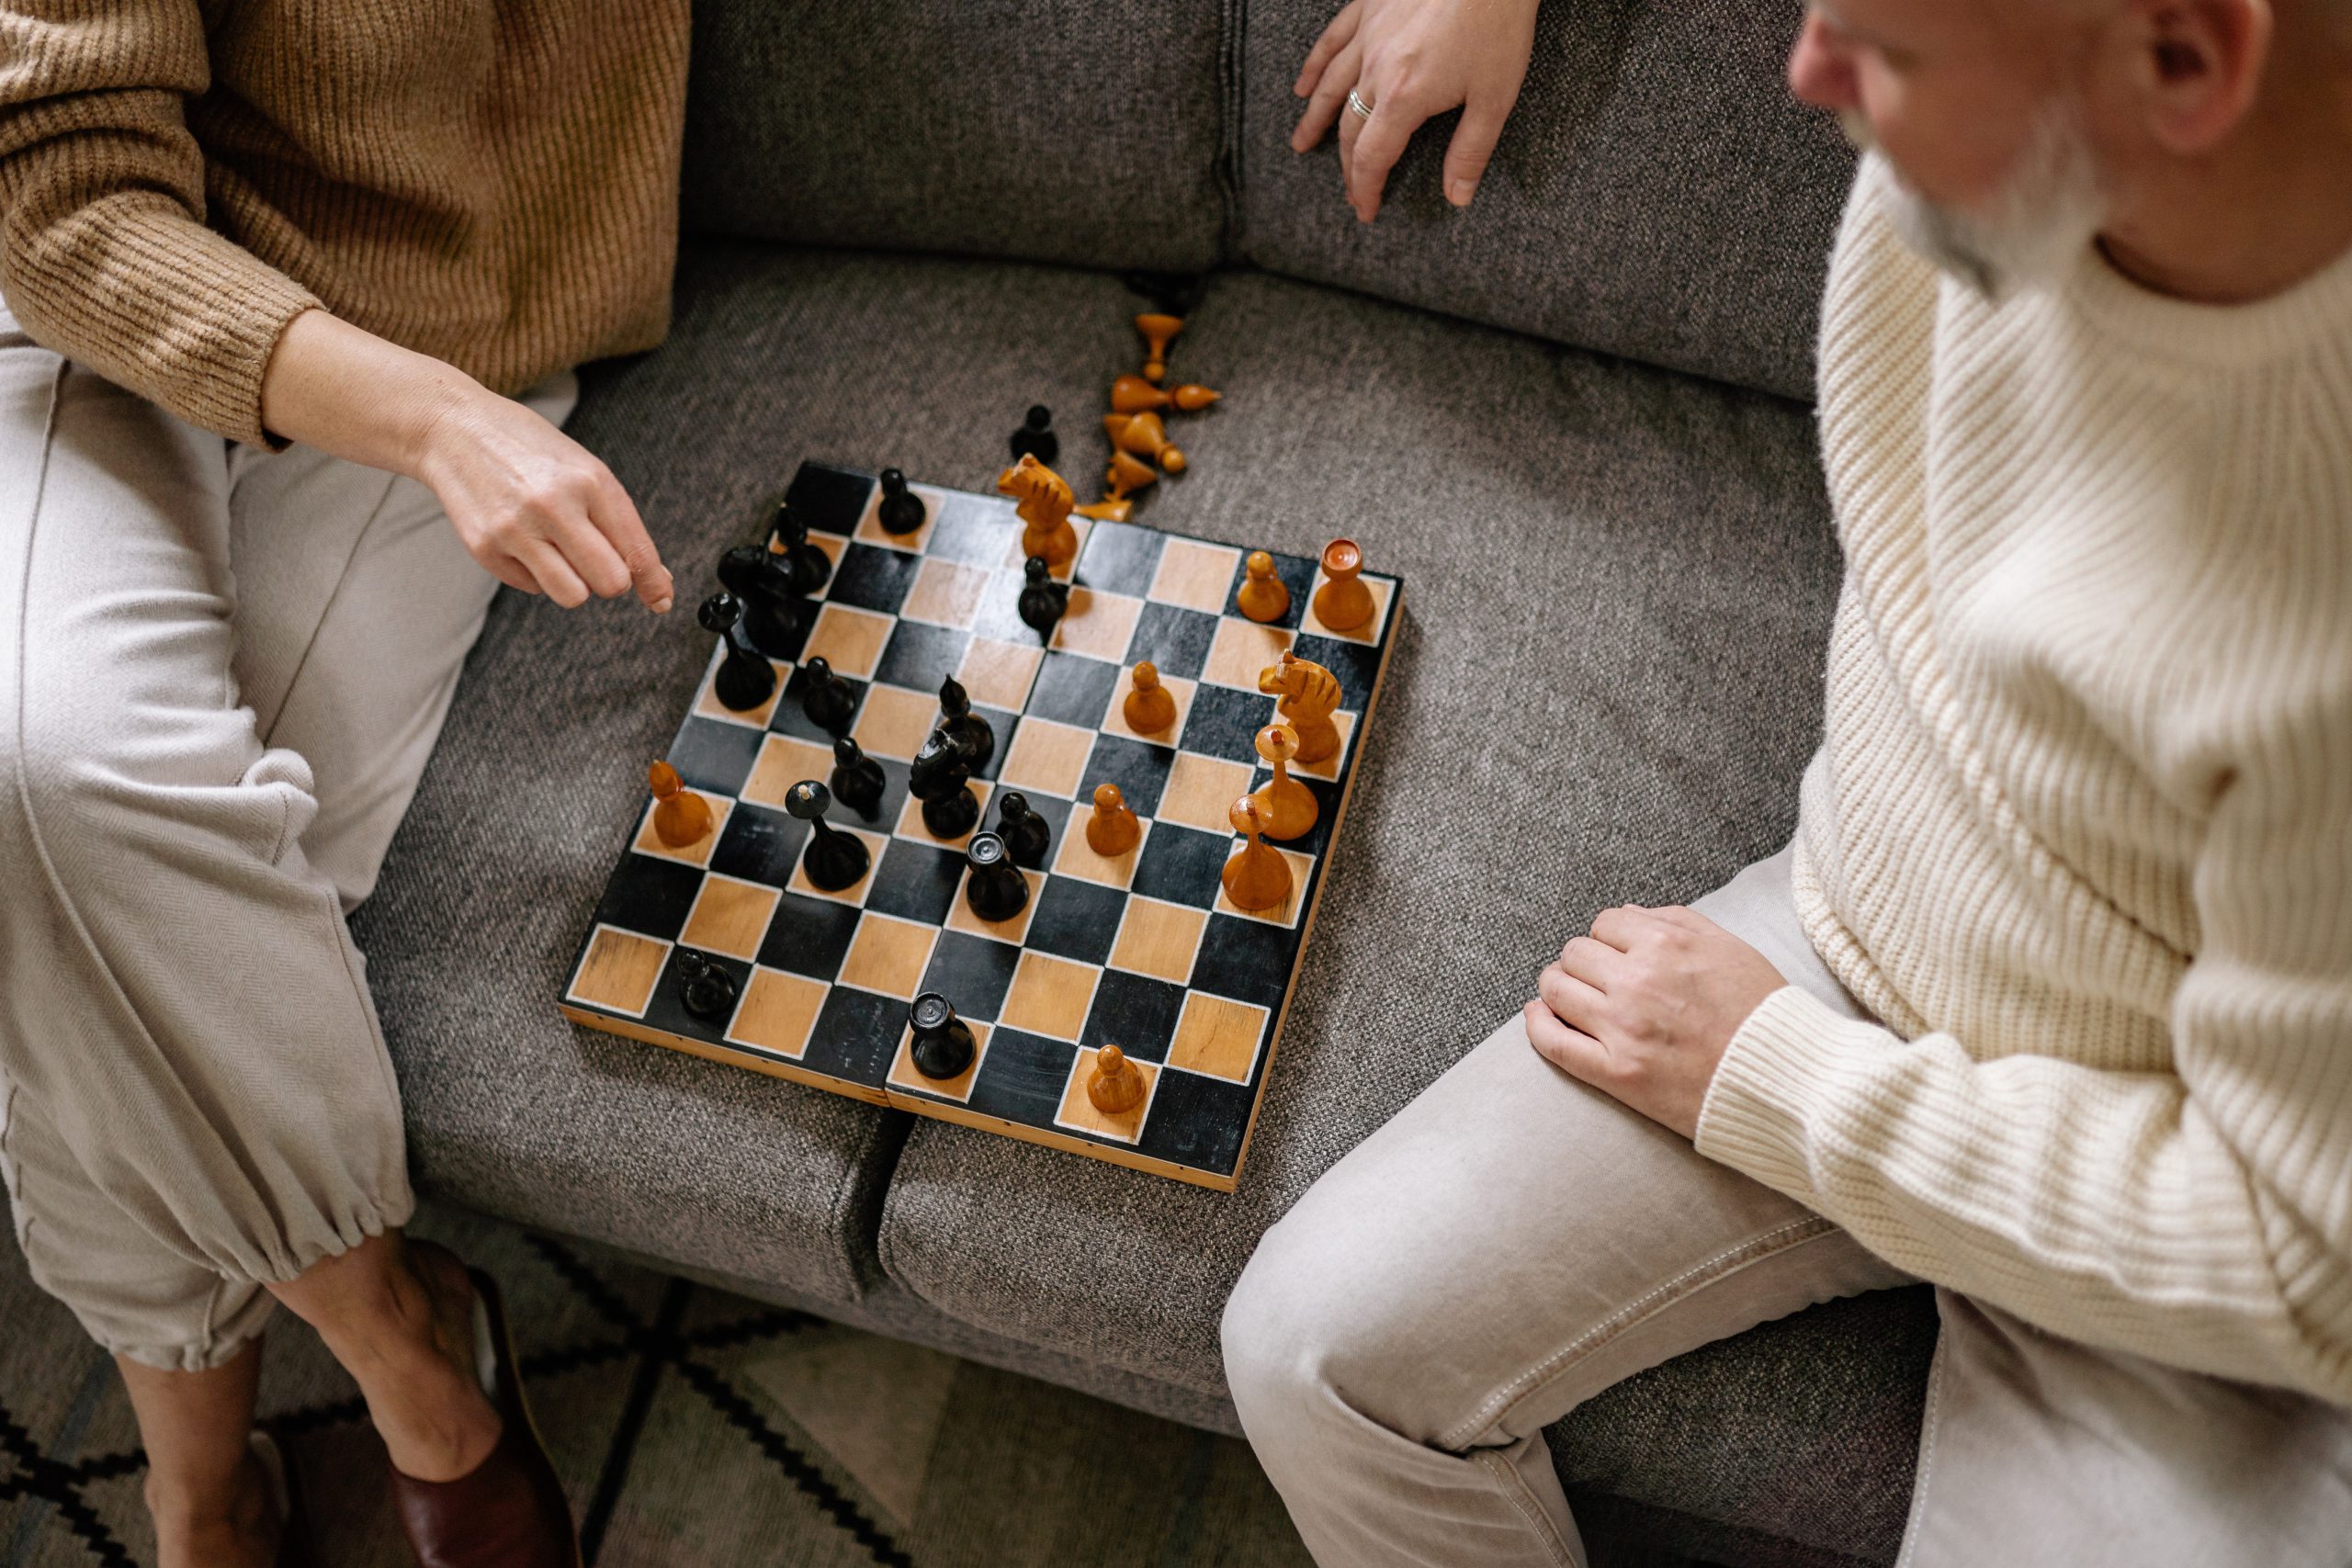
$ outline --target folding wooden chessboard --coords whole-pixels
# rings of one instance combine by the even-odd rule
[[[835,566],[773,701],[755,712],[729,712],[711,692],[717,649],[668,758],[714,810],[716,831],[685,852],[668,850],[652,832],[650,800],[613,873],[560,1003],[576,1022],[925,1115],[956,1121],[1222,1190],[1234,1189],[1394,638],[1403,584],[1366,570],[1377,610],[1365,627],[1334,634],[1313,616],[1316,560],[1275,555],[1293,604],[1280,624],[1256,625],[1236,608],[1243,550],[1144,527],[1081,520],[1067,613],[1047,640],[1017,618],[1022,524],[1003,499],[915,485],[928,513],[920,531],[894,538],[875,522],[879,488],[870,474],[809,463],[795,478],[786,499]],[[965,841],[934,839],[908,792],[909,763],[938,716],[938,686],[955,674],[999,739],[976,793],[1021,790],[1054,834],[1024,912],[1001,926],[980,921],[962,898]],[[1238,843],[1226,815],[1235,798],[1270,777],[1252,744],[1276,705],[1256,679],[1286,649],[1329,669],[1341,684],[1340,750],[1325,764],[1295,769],[1322,807],[1311,832],[1281,847],[1295,874],[1291,901],[1263,914],[1242,913],[1223,896],[1219,872]],[[865,839],[874,854],[866,878],[838,895],[815,890],[797,864],[808,829],[781,809],[791,784],[831,773],[831,739],[801,711],[799,661],[822,654],[860,697],[851,732],[888,778],[883,802],[870,821],[837,802],[828,819]],[[910,998],[933,988],[946,995],[979,1042],[974,1065],[953,1081],[924,1079],[909,1055]],[[684,1010],[675,957],[691,948],[735,975],[741,996],[731,1019],[706,1022]],[[1115,782],[1145,827],[1138,849],[1109,861],[1092,854],[1082,832],[1093,789]],[[1159,738],[1135,735],[1121,717],[1128,665],[1154,661],[1178,705],[1178,723]],[[1097,1046],[1120,1045],[1148,1081],[1143,1102],[1117,1117],[1097,1111],[1085,1091]]]

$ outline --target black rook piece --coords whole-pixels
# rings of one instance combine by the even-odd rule
[[[1044,558],[1032,556],[1024,563],[1024,584],[1019,594],[1017,612],[1022,621],[1048,639],[1066,609],[1068,589],[1050,579],[1048,564]]]
[[[888,782],[880,764],[866,757],[855,740],[845,735],[837,738],[834,744],[835,765],[829,779],[832,795],[868,818],[874,818]]]
[[[885,468],[879,475],[881,496],[876,516],[877,523],[884,531],[894,536],[910,534],[920,529],[925,520],[925,509],[921,498],[911,493],[902,472],[896,468]]]
[[[798,653],[798,623],[804,604],[783,560],[761,546],[740,546],[724,552],[717,572],[720,582],[740,599],[744,607],[742,626],[751,641],[763,654],[775,659],[789,659]]]
[[[836,736],[847,729],[856,708],[856,697],[844,682],[835,676],[827,660],[820,656],[809,659],[802,667],[806,681],[800,698],[803,710],[811,723]]]
[[[796,593],[810,593],[821,589],[830,579],[832,564],[823,551],[808,542],[807,526],[785,502],[777,502],[771,525],[771,538],[780,548],[776,556],[789,572]]]
[[[853,834],[832,828],[824,818],[831,797],[823,784],[805,779],[788,790],[785,807],[790,815],[811,824],[811,836],[803,856],[802,866],[810,883],[822,891],[834,892],[852,886],[866,874],[872,857],[865,844]]]
[[[773,665],[752,645],[741,625],[742,605],[732,593],[723,592],[704,602],[697,614],[702,626],[720,636],[727,649],[727,656],[714,680],[714,692],[722,705],[736,712],[759,708],[775,692],[777,678]]]
[[[953,740],[963,753],[968,769],[976,775],[983,772],[994,752],[996,742],[992,728],[984,718],[973,713],[967,691],[952,675],[944,679],[940,691],[942,716],[937,728]]]
[[[700,1020],[714,1021],[730,1018],[738,997],[738,985],[733,974],[699,953],[681,949],[675,968],[682,986],[681,1001],[688,1013]]]
[[[910,792],[923,803],[922,817],[928,830],[942,840],[954,840],[968,832],[978,824],[981,811],[978,799],[968,787],[969,770],[961,749],[942,730],[934,730],[924,741],[912,762],[910,774]]]
[[[1000,796],[1000,816],[996,832],[1002,839],[1012,860],[1019,864],[1042,870],[1050,840],[1050,829],[1044,818],[1030,807],[1023,795],[1016,791],[1007,791]]]
[[[911,1017],[911,1057],[918,1071],[930,1079],[948,1079],[958,1076],[971,1065],[977,1049],[971,1031],[955,1013],[945,996],[935,991],[921,994],[914,1001]]]
[[[966,852],[969,871],[966,890],[967,901],[976,915],[985,921],[999,922],[1016,918],[1027,904],[1030,895],[1026,877],[1010,859],[1004,840],[993,832],[975,833]]]
[[[1050,428],[1051,412],[1047,405],[1033,405],[1027,412],[1023,425],[1011,435],[1009,442],[1012,461],[1017,464],[1023,456],[1035,456],[1038,462],[1050,467],[1058,460],[1058,437]]]

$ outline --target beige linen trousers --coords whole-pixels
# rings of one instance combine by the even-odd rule
[[[408,1218],[412,1209],[397,1088],[345,914],[365,897],[424,765],[496,584],[469,559],[424,486],[299,446],[275,454],[198,430],[30,340],[0,304],[0,1172],[29,1271],[108,1349],[156,1366],[199,1370],[226,1360],[260,1329],[273,1301],[263,1289]],[[568,373],[522,400],[559,423],[577,396]]]

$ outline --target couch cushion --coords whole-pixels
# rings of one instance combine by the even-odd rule
[[[1812,341],[1826,260],[1852,158],[1831,118],[1793,103],[1781,74],[1804,9],[1795,0],[1581,1],[1542,8],[1532,69],[1476,201],[1458,212],[1442,200],[1439,170],[1456,119],[1450,114],[1419,132],[1392,176],[1379,220],[1365,228],[1343,203],[1335,141],[1303,158],[1286,145],[1301,106],[1290,89],[1308,49],[1335,7],[1325,0],[1252,0],[1244,46],[1240,125],[1243,253],[1261,265],[1578,344],[1798,396],[1810,396]]]
[[[1130,267],[1197,270],[1216,260],[1227,209],[1221,182],[1223,6],[1218,0],[1160,0],[1114,10],[1086,0],[808,0],[785,7],[747,0],[706,0],[695,6],[684,185],[685,223],[700,231],[820,244],[945,251]]]

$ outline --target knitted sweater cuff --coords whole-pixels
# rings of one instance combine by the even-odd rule
[[[1815,1130],[1834,1119],[1858,1115],[1855,1080],[1871,1061],[1881,1061],[1900,1041],[1883,1027],[1841,1015],[1796,986],[1785,986],[1758,1005],[1736,1031],[1719,1064],[1702,1107],[1694,1139],[1696,1150],[1821,1213],[1823,1204],[1815,1188]]]

